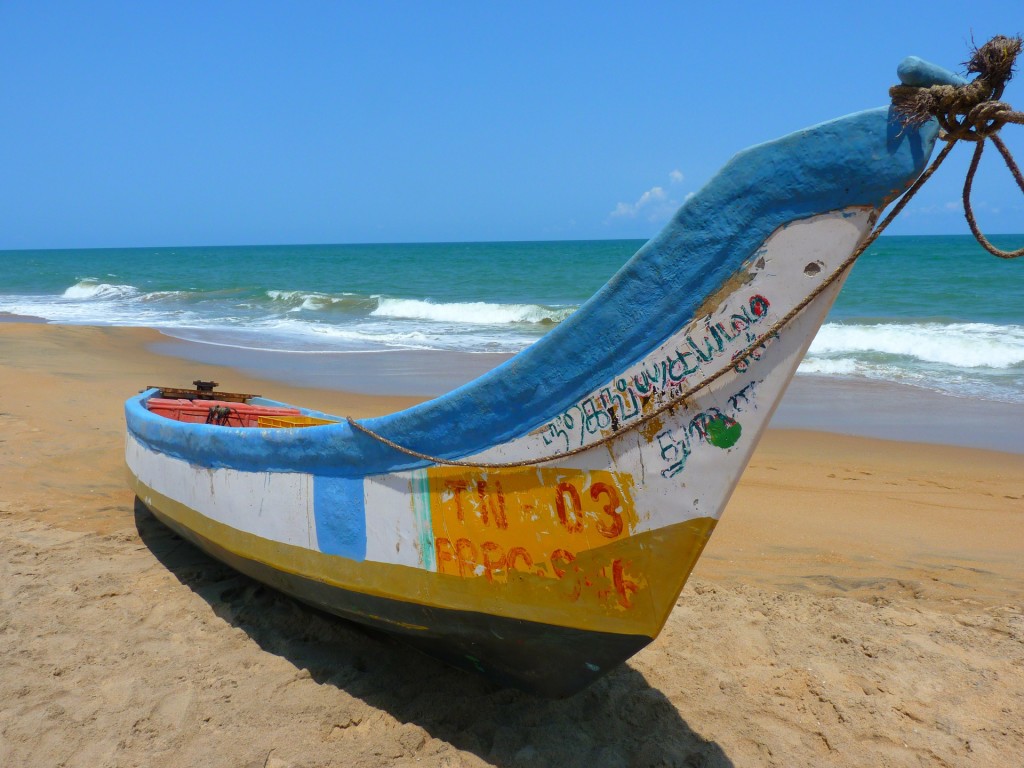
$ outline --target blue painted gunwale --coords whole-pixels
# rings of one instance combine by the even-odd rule
[[[391,415],[365,420],[368,427],[410,448],[447,458],[464,457],[530,432],[637,361],[686,324],[704,301],[738,271],[774,231],[790,222],[853,207],[881,209],[909,186],[925,167],[938,134],[935,120],[913,129],[900,126],[885,107],[833,120],[739,152],[706,186],[687,201],[661,233],[642,247],[609,282],[573,315],[525,351],[485,375],[437,399]],[[152,390],[126,402],[127,430],[148,448],[209,468],[227,467],[245,471],[297,472],[351,478],[415,468],[426,465],[353,430],[346,424],[290,430],[262,430],[179,423],[150,413],[143,404]]]

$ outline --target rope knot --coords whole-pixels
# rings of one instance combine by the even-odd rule
[[[976,50],[965,64],[968,73],[978,75],[970,83],[955,75],[944,71],[936,76],[937,68],[915,58],[907,73],[898,71],[904,84],[890,88],[894,110],[905,127],[917,127],[935,117],[943,131],[942,138],[948,145],[938,158],[939,162],[957,141],[975,142],[975,150],[965,181],[962,195],[965,218],[973,235],[985,250],[999,258],[1016,258],[1024,255],[1024,248],[1006,252],[991,244],[978,227],[970,200],[972,186],[986,140],[991,140],[1001,154],[1019,187],[1024,191],[1024,178],[998,133],[1006,123],[1024,124],[1024,113],[1018,112],[1000,100],[1007,82],[1012,78],[1016,58],[1024,46],[1020,37],[997,36]],[[921,68],[927,71],[927,76],[921,77]]]
[[[927,86],[905,85],[894,86],[890,90],[894,108],[905,125],[913,127],[919,126],[934,117],[938,120],[947,140],[980,141],[998,131],[1013,113],[1009,106],[999,101],[1007,83],[1012,77],[1016,58],[1022,48],[1021,37],[997,36],[976,50],[965,65],[968,72],[978,75],[973,81],[961,85],[941,84]]]

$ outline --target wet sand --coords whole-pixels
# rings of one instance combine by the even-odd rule
[[[383,413],[414,403],[418,397],[364,395],[299,386],[153,351],[168,340],[154,331],[2,322],[0,326],[0,701],[0,766],[656,766],[819,766],[1020,765],[1024,739],[1024,455],[788,429],[772,429],[762,443],[662,635],[630,662],[580,695],[553,702],[494,687],[394,643],[310,610],[230,571],[173,536],[136,504],[124,481],[122,400],[147,385],[187,386],[197,378],[334,413],[359,416]]]

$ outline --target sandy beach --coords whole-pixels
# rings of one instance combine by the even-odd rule
[[[290,384],[156,350],[170,341],[154,330],[0,322],[0,637],[0,766],[255,766],[261,768],[328,766],[1024,766],[1024,454],[777,428],[765,437],[660,638],[625,665],[576,697],[555,702],[500,688],[303,606],[230,571],[162,528],[127,490],[123,460],[123,399],[148,385],[187,386],[196,378],[215,379],[227,390],[250,392],[339,414],[365,417],[416,403],[417,397],[368,395]]]

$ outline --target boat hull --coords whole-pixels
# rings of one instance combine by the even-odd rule
[[[595,441],[595,446],[538,467],[392,466],[391,471],[347,476],[322,470],[286,471],[266,446],[279,438],[288,449],[305,435],[322,455],[327,449],[313,438],[349,430],[348,424],[293,430],[251,429],[180,423],[146,412],[142,429],[129,432],[125,454],[137,496],[169,527],[237,570],[325,611],[385,631],[455,666],[484,674],[498,682],[551,697],[571,695],[629,657],[658,635],[710,536],[774,408],[842,282],[828,286],[786,329],[746,353],[743,364],[700,392],[652,418],[645,417],[686,385],[682,361],[728,367],[772,317],[798,298],[788,271],[752,265],[744,281],[719,297],[710,317],[687,325],[606,386],[567,405],[558,417],[475,457],[482,462],[514,462],[524,456],[562,453],[574,444]],[[779,248],[799,251],[823,233],[842,238],[848,253],[869,226],[870,211],[832,214],[777,234],[763,251],[766,266]],[[151,426],[188,437],[180,449],[164,451]],[[267,452],[259,463],[236,458],[251,442]],[[226,435],[243,444],[230,450],[219,441]],[[841,252],[822,265],[823,271],[839,263]],[[801,266],[795,273],[813,287]]]
[[[392,635],[406,643],[453,666],[481,674],[498,683],[551,697],[563,697],[576,693],[653,641],[658,631],[628,633],[569,627],[540,621],[498,615],[481,610],[457,609],[381,595],[339,585],[345,576],[316,562],[301,563],[308,557],[289,558],[287,552],[268,556],[267,550],[282,550],[275,542],[231,535],[204,521],[202,516],[132,478],[136,495],[161,523],[211,556],[250,577],[318,609]],[[710,536],[715,521],[707,520],[680,526],[672,537],[663,533],[637,540],[629,550],[617,553],[643,569],[636,555],[644,549],[662,554],[671,548],[677,552],[674,564],[684,582]],[[436,590],[442,600],[458,603],[461,596]],[[417,574],[391,574],[389,581],[417,579]],[[569,600],[580,580],[574,573],[572,590],[559,598]],[[410,588],[410,592],[424,592],[422,586]],[[433,576],[442,580],[456,577]]]
[[[136,493],[161,521],[241,571],[327,611],[392,633],[446,661],[528,690],[551,695],[569,695],[635,652],[660,632],[793,374],[841,288],[854,255],[884,206],[920,173],[935,140],[935,127],[895,128],[883,109],[827,123],[743,152],[685,205],[662,233],[642,248],[597,295],[533,346],[479,379],[434,401],[364,423],[373,435],[341,422],[295,429],[253,428],[177,422],[148,410],[154,389],[126,402],[126,458]],[[326,415],[302,411],[311,424]],[[255,407],[284,405],[252,398]]]

